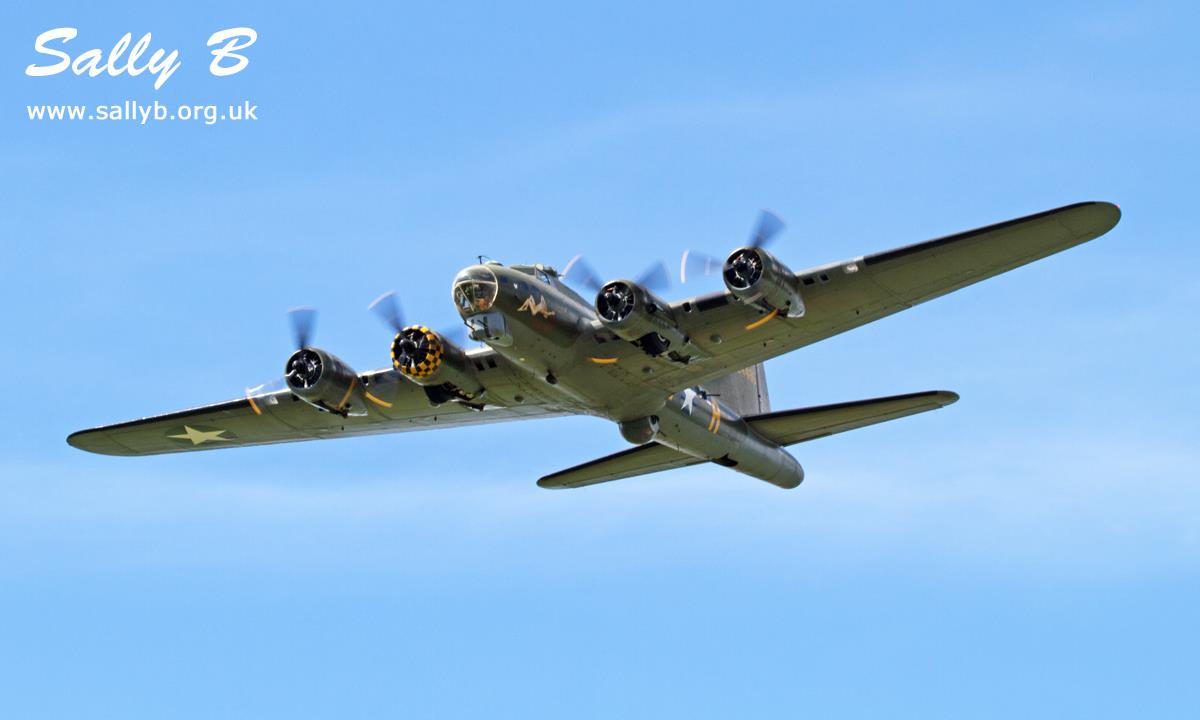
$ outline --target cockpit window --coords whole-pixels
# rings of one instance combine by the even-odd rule
[[[547,284],[552,284],[549,276],[544,270],[539,267],[535,270],[535,274],[538,279],[543,282]]]
[[[455,278],[453,286],[453,299],[461,314],[465,316],[491,309],[498,293],[498,284],[495,275],[487,268],[480,266],[476,266],[466,269]]]

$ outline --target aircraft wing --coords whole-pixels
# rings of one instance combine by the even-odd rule
[[[791,445],[947,406],[960,399],[956,393],[945,391],[921,392],[748,416],[744,418],[753,430],[765,438],[784,446]],[[660,444],[651,442],[543,477],[537,481],[539,486],[552,489],[574,488],[697,464],[707,461],[680,452]]]
[[[432,406],[422,388],[389,370],[361,375],[370,394],[367,416],[347,417],[320,411],[284,390],[251,398],[244,398],[77,432],[67,438],[72,446],[95,453],[130,456],[217,449],[244,446],[460,426],[567,414],[565,409],[551,406],[489,407],[479,411],[453,402]]]
[[[724,375],[830,337],[1082,243],[1108,232],[1121,219],[1118,206],[1104,202],[1084,202],[904,247],[817,267],[798,273],[807,314],[798,318],[773,317],[764,321],[765,313],[736,301],[728,291],[673,303],[672,307],[685,333],[709,356],[689,363],[658,370],[653,381],[657,389],[668,393]]]
[[[656,472],[698,464],[707,461],[654,442],[650,442],[540,478],[536,483],[541,487],[551,489],[576,488]]]

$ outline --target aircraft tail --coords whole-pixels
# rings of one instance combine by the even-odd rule
[[[770,404],[764,365],[760,363],[718,378],[705,384],[704,388],[708,393],[719,397],[722,403],[743,417],[770,413]]]
[[[781,446],[792,445],[944,407],[958,401],[958,394],[947,391],[927,391],[921,392],[746,416],[742,417],[757,434]],[[543,477],[538,480],[538,485],[545,488],[573,488],[707,462],[702,458],[683,453],[656,442],[650,442]]]

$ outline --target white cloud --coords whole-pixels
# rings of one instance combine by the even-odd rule
[[[0,493],[0,547],[19,562],[17,548],[38,546],[68,564],[85,554],[89,566],[189,565],[262,567],[281,572],[308,572],[330,567],[420,572],[616,572],[701,563],[726,563],[771,573],[797,568],[834,573],[889,564],[919,574],[938,568],[1022,576],[1108,578],[1195,568],[1200,562],[1200,540],[1193,521],[1200,509],[1200,488],[1192,482],[1200,457],[1194,450],[1133,443],[1120,437],[1076,438],[1062,433],[1030,448],[985,441],[954,447],[932,438],[905,453],[902,444],[858,443],[850,435],[800,447],[811,473],[802,488],[787,493],[719,468],[682,471],[578,491],[543,492],[526,482],[481,475],[473,480],[394,478],[384,481],[365,469],[353,469],[335,478],[316,479],[259,471],[213,478],[176,464],[79,476],[52,465],[5,467]]]

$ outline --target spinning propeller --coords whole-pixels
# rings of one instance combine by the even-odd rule
[[[724,265],[724,260],[690,249],[683,252],[680,265],[680,281],[686,283],[689,277],[706,276],[720,271]],[[771,244],[787,226],[777,214],[767,210],[761,210],[751,234],[748,246],[754,248],[764,248]],[[735,274],[749,277],[754,274],[754,267],[734,268]],[[754,253],[740,255],[737,261],[742,261]],[[757,271],[761,273],[761,266]]]
[[[286,363],[284,377],[245,389],[245,396],[251,400],[252,407],[257,414],[261,410],[254,400],[263,398],[286,388],[292,387],[306,389],[312,387],[319,379],[323,370],[323,366],[320,356],[311,347],[318,311],[310,307],[296,307],[289,310],[287,314],[295,350]]]
[[[371,302],[368,308],[386,326],[397,336],[402,336],[395,345],[395,350],[404,353],[405,363],[415,358],[414,366],[426,355],[429,347],[427,339],[424,345],[416,340],[417,336],[425,337],[425,333],[417,332],[417,326],[407,325],[396,291],[387,291]],[[448,330],[437,329],[437,334],[453,343],[461,345],[469,342],[465,326],[458,326]]]
[[[577,284],[597,293],[602,288],[602,281],[594,269],[581,254],[577,254],[568,263],[560,275],[560,279]],[[634,279],[635,283],[647,289],[654,291],[661,291],[667,289],[670,284],[669,273],[664,263],[660,261],[655,261]]]
[[[395,291],[387,291],[378,297],[369,304],[368,309],[376,315],[378,319],[398,334],[405,326],[404,316]]]
[[[294,344],[298,350],[289,359],[285,368],[285,379],[289,387],[304,389],[310,388],[316,384],[322,374],[322,359],[309,345],[314,331],[317,314],[315,309],[308,307],[298,307],[287,311],[292,330]]]
[[[453,343],[462,344],[467,342],[467,329],[462,326],[446,331],[438,330],[436,334],[420,325],[408,325],[404,320],[404,313],[394,290],[390,290],[372,301],[367,307],[385,325],[395,334],[395,339],[392,343],[392,364],[406,374],[413,374],[433,354],[441,353],[438,335]]]
[[[294,307],[287,312],[292,331],[294,344],[298,350],[309,346],[315,327],[317,312],[313,307]]]
[[[414,372],[417,367],[429,354],[430,349],[428,336],[415,327],[407,327],[402,310],[395,291],[387,291],[377,298],[367,307],[382,322],[394,332],[395,336],[392,348],[394,366],[407,373]]]

